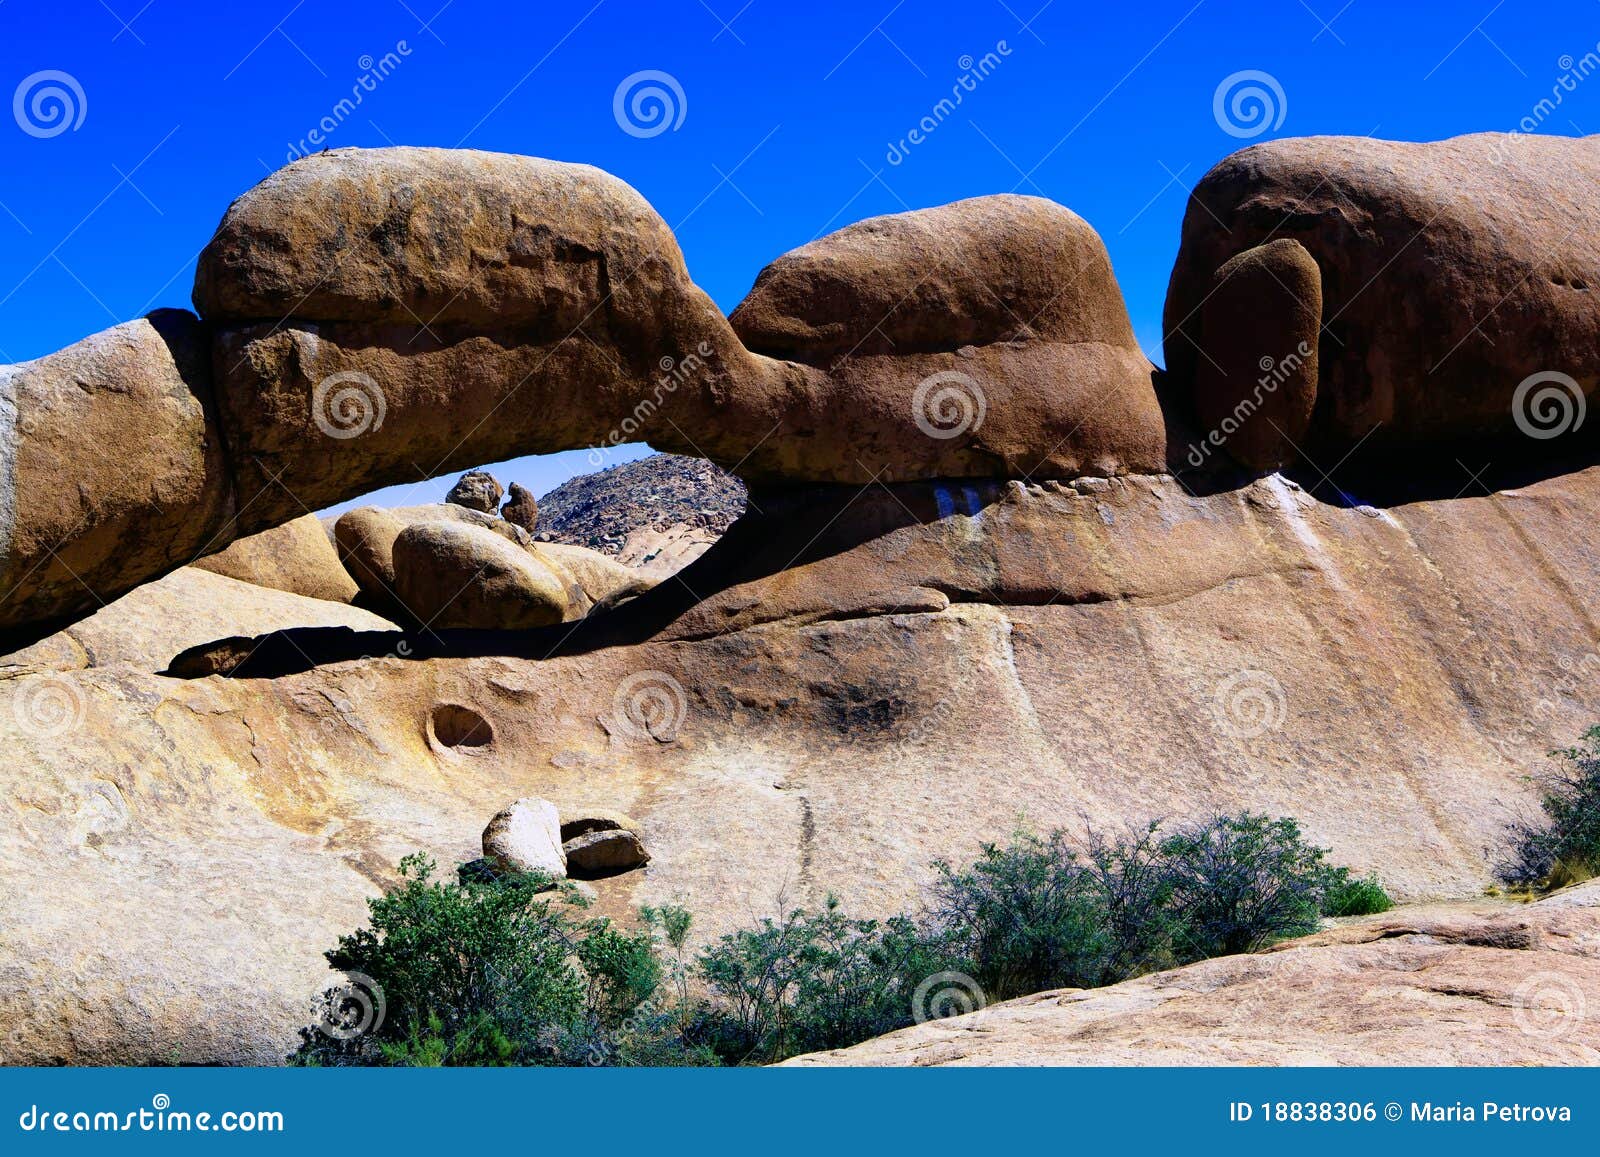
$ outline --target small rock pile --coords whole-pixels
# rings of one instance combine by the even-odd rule
[[[645,866],[651,860],[639,834],[639,824],[623,812],[601,807],[584,808],[563,822],[555,805],[544,799],[529,797],[514,801],[494,817],[482,833],[483,865],[496,874],[542,872],[555,879],[605,877]]]

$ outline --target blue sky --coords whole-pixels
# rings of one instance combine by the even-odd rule
[[[230,200],[279,165],[366,75],[361,105],[324,137],[329,147],[410,144],[481,148],[593,163],[633,183],[674,227],[696,280],[729,311],[772,257],[858,218],[1013,190],[1047,196],[1081,213],[1104,236],[1142,343],[1160,362],[1160,310],[1188,188],[1219,158],[1250,143],[1279,136],[1339,133],[1425,141],[1476,130],[1509,130],[1531,114],[1545,133],[1600,132],[1600,73],[1572,84],[1553,113],[1533,110],[1600,40],[1600,3],[1574,0],[1529,5],[1361,0],[1150,0],[1113,6],[1020,0],[809,2],[773,0],[586,0],[507,4],[476,0],[290,0],[196,4],[162,0],[0,0],[0,97],[42,71],[66,72],[81,90],[81,122],[54,135],[28,109],[0,119],[0,362],[30,359],[159,306],[187,306],[195,259]],[[619,83],[644,70],[669,73],[682,93],[681,124],[652,136],[624,131],[613,111]],[[1228,132],[1214,110],[1219,84],[1241,72],[1267,73],[1277,87],[1270,127],[1236,120]],[[579,452],[497,470],[539,492],[588,465]],[[962,102],[917,143],[897,148],[966,75]],[[448,479],[405,495],[410,502],[437,499]],[[386,53],[399,63],[370,78]]]

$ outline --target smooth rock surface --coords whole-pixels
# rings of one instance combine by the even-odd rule
[[[1600,716],[1589,591],[1600,589],[1600,468],[1486,495],[1367,511],[1319,504],[1279,478],[1197,499],[1172,480],[1130,477],[1101,486],[903,487],[871,497],[796,495],[758,537],[736,528],[685,575],[715,613],[662,606],[681,586],[660,587],[600,620],[487,640],[476,654],[403,657],[398,632],[349,635],[343,659],[272,677],[173,679],[126,668],[11,672],[0,678],[0,875],[8,881],[0,956],[0,1045],[11,1063],[187,1061],[278,1062],[292,1046],[310,997],[328,982],[322,951],[366,921],[365,898],[394,882],[398,859],[421,849],[448,866],[478,857],[483,821],[515,796],[547,798],[569,817],[603,805],[646,825],[650,869],[597,881],[597,913],[626,921],[640,903],[685,903],[703,939],[835,892],[854,915],[882,916],[917,905],[935,857],[964,861],[1019,822],[1077,829],[1243,808],[1299,817],[1309,837],[1404,900],[1479,894],[1509,822],[1538,814],[1534,772]],[[489,724],[486,743],[443,744],[433,719],[454,704]],[[65,730],[21,726],[41,697],[82,704]],[[321,654],[305,635],[257,653]],[[629,620],[649,641],[616,638]],[[1520,981],[1533,957],[1514,951]]]
[[[333,543],[316,514],[307,514],[282,525],[235,541],[222,551],[197,560],[193,566],[255,585],[318,599],[348,604],[360,588],[341,562]]]

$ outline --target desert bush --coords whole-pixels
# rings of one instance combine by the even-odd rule
[[[1174,952],[1180,962],[1255,951],[1275,941],[1309,933],[1318,927],[1330,866],[1325,863],[1325,851],[1305,841],[1295,820],[1245,813],[1235,816],[1218,816],[1183,826],[1161,840],[1160,854],[1171,891],[1169,900],[1176,923]]]
[[[1543,823],[1515,823],[1510,828],[1511,849],[1498,866],[1498,873],[1505,882],[1521,887],[1555,888],[1600,874],[1600,726],[1589,729],[1576,746],[1553,753],[1558,768],[1544,779]]]
[[[301,1031],[301,1046],[289,1059],[300,1064],[503,1065],[582,1063],[610,1044],[609,1037],[657,989],[662,975],[648,934],[624,935],[605,920],[583,919],[583,900],[569,887],[552,889],[552,880],[537,873],[493,879],[462,874],[460,883],[439,882],[433,861],[416,854],[400,862],[401,886],[369,902],[370,926],[343,937],[326,955],[331,967],[371,983],[383,1017],[370,1030],[348,1038],[313,1025]]]
[[[882,922],[848,918],[831,894],[819,913],[796,909],[779,919],[763,919],[758,927],[725,935],[700,955],[697,970],[711,998],[701,1007],[692,1034],[730,1063],[771,1062],[804,1052],[841,1047],[908,1025],[913,1021],[912,994],[921,981],[951,964],[943,942],[901,915]]]
[[[1394,907],[1394,903],[1382,886],[1374,872],[1363,878],[1352,876],[1348,868],[1339,867],[1329,870],[1324,879],[1321,911],[1323,915],[1331,917],[1360,916],[1385,912]]]
[[[341,938],[327,960],[382,990],[385,1016],[358,1033],[341,1033],[342,1008],[325,1007],[323,1023],[307,1027],[292,1062],[300,1064],[485,1065],[571,1064],[658,1065],[767,1063],[808,1051],[844,1047],[981,998],[985,1003],[1058,987],[1095,987],[1202,957],[1250,950],[1315,929],[1321,914],[1354,915],[1391,906],[1375,877],[1355,878],[1304,840],[1295,821],[1245,814],[1183,825],[1166,834],[1155,824],[1110,838],[1091,830],[1075,845],[1062,830],[1043,836],[1020,830],[1005,844],[986,844],[975,862],[960,870],[938,861],[926,911],[882,920],[851,918],[831,895],[818,912],[799,908],[723,936],[691,957],[692,915],[679,905],[643,909],[634,933],[588,917],[576,892],[537,874],[503,877],[463,868],[456,884],[438,882],[432,861],[416,855],[401,862],[401,885],[369,903],[371,926]],[[954,1003],[941,1006],[935,992],[955,993]]]

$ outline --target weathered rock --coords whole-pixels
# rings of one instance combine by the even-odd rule
[[[567,875],[567,863],[559,836],[559,818],[556,806],[543,799],[529,797],[516,800],[495,816],[483,831],[482,846],[484,857],[495,870],[504,873],[543,872],[558,879]]]
[[[1278,239],[1234,255],[1219,268],[1200,310],[1202,329],[1209,336],[1207,354],[1196,367],[1194,402],[1209,447],[1222,446],[1238,463],[1265,473],[1294,462],[1311,421],[1317,395],[1318,347],[1322,314],[1320,272],[1316,263],[1297,240]],[[1191,455],[1191,465],[1202,466],[1208,454]]]
[[[279,526],[233,542],[223,551],[195,561],[196,567],[260,586],[327,601],[348,603],[360,588],[343,564],[324,526],[315,514],[308,514]]]
[[[534,549],[535,556],[548,563],[552,563],[572,576],[591,604],[614,605],[622,600],[640,595],[655,585],[654,581],[598,552],[580,546],[552,543],[540,543]]]
[[[16,634],[12,629],[62,616],[74,617],[231,540],[233,499],[212,409],[207,335],[191,314],[165,309],[92,336],[45,358],[0,369],[0,637]]]
[[[334,530],[338,559],[356,583],[368,604],[392,613],[402,610],[395,591],[393,545],[406,524],[387,510],[368,506],[345,512],[335,521]]]
[[[621,544],[616,558],[619,562],[634,569],[641,577],[654,584],[678,574],[707,551],[721,535],[705,528],[678,524],[658,530],[646,527],[630,532]]]
[[[1549,445],[1518,434],[1518,418],[1544,432],[1576,429],[1575,410],[1600,379],[1600,244],[1600,226],[1591,210],[1592,191],[1600,177],[1600,138],[1481,134],[1425,144],[1340,137],[1286,139],[1253,146],[1222,160],[1193,190],[1165,307],[1167,368],[1174,381],[1196,390],[1202,350],[1219,361],[1241,344],[1236,332],[1213,333],[1203,303],[1219,267],[1235,254],[1280,237],[1299,242],[1321,269],[1323,335],[1319,348],[1317,401],[1308,450],[1335,449],[1331,461],[1363,439],[1376,457],[1401,447],[1449,450],[1472,438],[1502,436],[1497,458],[1519,446],[1545,454]],[[1554,372],[1573,380],[1564,398],[1552,394],[1543,417],[1532,410],[1535,397],[1517,390],[1531,375]]]
[[[394,589],[402,605],[422,624],[431,627],[524,629],[562,622],[570,611],[566,582],[532,553],[487,530],[469,524],[428,521],[406,526],[393,543]]]
[[[650,858],[636,831],[622,829],[592,831],[566,840],[563,846],[569,872],[581,875],[602,875],[628,871],[649,864]]]
[[[1139,348],[1103,243],[1092,227],[1068,209],[1040,198],[1010,195],[975,198],[935,208],[864,220],[781,257],[766,268],[729,320],[752,351],[825,369],[835,384],[833,399],[847,404],[836,425],[841,433],[863,419],[872,425],[850,441],[861,463],[889,466],[890,477],[1061,474],[1160,471],[1165,465],[1165,432],[1148,361]]]
[[[195,299],[206,318],[226,325],[217,342],[220,408],[246,494],[259,498],[246,516],[265,525],[283,518],[284,499],[268,481],[274,477],[314,507],[389,483],[415,480],[418,461],[439,472],[535,453],[626,440],[641,420],[654,440],[675,443],[674,424],[713,454],[743,455],[771,429],[770,412],[799,370],[758,361],[740,346],[720,311],[691,281],[669,227],[637,193],[618,179],[586,166],[458,149],[336,150],[295,162],[236,200],[198,263]]]
[[[294,628],[345,627],[358,631],[393,630],[393,624],[367,611],[329,601],[292,594],[191,567],[183,567],[116,599],[92,615],[51,636],[0,659],[0,670],[76,670],[90,668],[127,667],[146,672],[163,671],[175,656],[188,649],[232,636],[256,637]]]
[[[512,483],[509,489],[509,497],[499,512],[503,519],[520,527],[531,534],[535,532],[539,510],[538,503],[532,493],[517,483]]]
[[[1048,992],[925,1023],[842,1050],[794,1058],[794,1066],[1217,1065],[1595,1065],[1600,1057],[1600,933],[1593,916],[1534,905],[1525,909],[1410,913],[1401,910],[1279,946],[1262,954],[1220,958],[1098,989]]]
[[[486,471],[468,471],[458,480],[446,496],[445,502],[492,515],[496,513],[504,491],[499,481]]]
[[[535,795],[580,818],[598,795],[645,826],[651,867],[597,881],[597,913],[626,921],[640,904],[685,903],[695,914],[695,937],[713,939],[785,904],[814,907],[833,891],[851,913],[877,918],[916,906],[938,857],[962,863],[1016,826],[1118,829],[1132,821],[1246,809],[1300,817],[1308,837],[1403,900],[1479,894],[1508,821],[1539,814],[1533,770],[1600,717],[1589,592],[1600,590],[1600,470],[1591,469],[1496,493],[1368,511],[1318,503],[1278,478],[1198,498],[1172,480],[1130,477],[1080,489],[1052,485],[812,489],[734,529],[685,576],[716,613],[661,608],[682,586],[670,583],[578,629],[482,636],[475,647],[425,652],[429,635],[355,634],[340,659],[320,652],[321,631],[257,645],[305,664],[293,672],[186,680],[115,668],[0,676],[0,875],[8,884],[0,963],[0,1048],[10,1063],[164,1061],[277,1063],[293,1046],[310,996],[328,984],[323,951],[368,919],[364,900],[394,882],[397,860],[421,849],[447,867],[477,857],[484,820],[512,798]],[[488,722],[488,743],[451,745],[433,718],[448,705]],[[76,728],[22,727],[38,697],[79,702]],[[597,629],[632,622],[635,642]]]
[[[595,832],[623,831],[639,832],[640,824],[626,813],[612,808],[586,805],[568,809],[567,818],[562,821],[560,835],[564,843]]]

